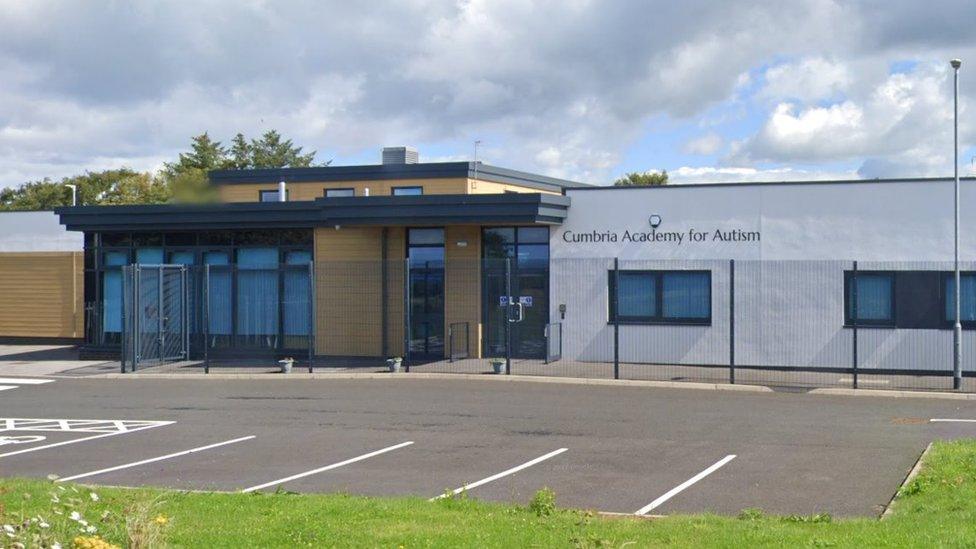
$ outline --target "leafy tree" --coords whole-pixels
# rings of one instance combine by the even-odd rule
[[[281,135],[275,130],[269,130],[262,135],[261,139],[252,139],[250,146],[250,154],[251,164],[247,167],[259,168],[306,167],[311,166],[315,155],[315,151],[302,155],[302,147],[294,145],[291,139],[282,139]]]
[[[82,175],[63,178],[56,182],[49,179],[27,183],[16,188],[10,188],[0,191],[0,210],[44,210],[71,204],[71,192],[66,185],[72,184],[77,186],[77,205],[91,205],[108,203],[121,204],[149,203],[161,201],[160,197],[165,195],[156,186],[134,181],[133,178],[140,177],[151,179],[148,174],[142,174],[127,168],[97,172],[87,172]]]
[[[225,167],[231,169],[246,169],[252,166],[252,148],[242,133],[237,133],[232,141],[229,157],[225,163]]]
[[[183,170],[177,173],[164,175],[165,181],[172,195],[172,201],[178,203],[207,203],[216,202],[218,197],[215,188],[210,185],[207,170],[192,168]]]
[[[669,181],[668,171],[664,170],[660,172],[634,172],[628,173],[624,176],[614,181],[614,186],[648,186],[667,185]]]
[[[100,202],[101,204],[112,205],[137,204],[149,204],[164,203],[170,200],[173,194],[163,178],[155,177],[149,173],[135,173],[128,176],[117,179],[104,194]]]
[[[213,141],[206,132],[192,138],[191,149],[188,153],[180,153],[178,161],[174,163],[166,163],[164,170],[168,175],[172,175],[189,170],[201,170],[206,171],[224,167],[227,162],[227,151],[219,141]]]

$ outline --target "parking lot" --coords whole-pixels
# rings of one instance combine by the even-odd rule
[[[409,495],[431,498],[457,490],[479,499],[524,503],[542,486],[553,488],[560,506],[626,513],[663,514],[704,511],[734,515],[746,507],[787,514],[877,515],[884,508],[928,442],[934,439],[976,435],[976,422],[931,422],[932,419],[976,419],[976,403],[971,401],[749,392],[458,379],[289,380],[16,378],[0,379],[9,389],[0,391],[0,471],[5,476],[59,477],[94,484],[214,490],[341,492],[370,495]]]

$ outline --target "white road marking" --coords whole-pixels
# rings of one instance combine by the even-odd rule
[[[483,485],[525,469],[562,453],[568,450],[567,448],[561,448],[554,451],[534,459],[512,468],[483,479],[463,486],[452,491],[452,492],[440,495],[430,499],[432,501],[457,494],[477,487]]]
[[[23,378],[16,378],[0,377],[0,384],[25,385],[38,385],[43,384],[50,383],[54,381],[53,379],[45,379]]]
[[[57,447],[108,437],[120,435],[157,427],[168,425],[175,423],[174,421],[157,421],[150,424],[121,431],[110,432],[83,438],[64,441],[0,454],[0,458]],[[8,429],[7,430],[23,430],[30,431],[30,429]]]
[[[0,385],[0,391],[12,389],[18,388],[16,386],[8,385]]]
[[[294,480],[334,469],[401,448],[412,445],[414,441],[409,441],[391,446],[372,452],[346,460],[323,467],[276,480],[244,489],[243,493],[251,492],[265,488],[282,484]]]
[[[673,497],[734,459],[737,455],[728,455],[717,462],[666,493],[635,512],[635,515],[644,515],[661,505]]]
[[[935,418],[928,420],[931,422],[955,422],[972,423],[976,423],[976,419],[964,419],[942,418]]]
[[[191,454],[215,448],[257,438],[253,435],[251,435],[230,440],[165,455],[157,457],[89,472],[70,476],[57,479],[56,482],[64,482],[128,468]]]

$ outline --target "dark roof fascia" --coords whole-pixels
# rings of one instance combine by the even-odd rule
[[[240,170],[216,170],[209,172],[210,181],[215,185],[250,184],[269,184],[281,181],[290,182],[368,181],[379,180],[457,178],[476,178],[484,181],[513,184],[544,191],[559,192],[565,188],[586,187],[586,184],[477,163],[477,168],[474,162],[445,162],[441,163],[395,164],[266,169]]]
[[[778,181],[762,182],[756,181],[740,182],[695,183],[639,186],[620,186],[608,185],[602,186],[592,185],[584,187],[570,188],[565,189],[566,191],[589,190],[630,190],[639,189],[643,190],[660,189],[684,189],[726,187],[794,186],[806,186],[840,184],[914,183],[951,182],[954,177],[920,177],[916,178],[859,179],[814,180],[796,181]],[[976,182],[976,177],[970,176],[968,177],[960,177],[960,182]]]
[[[362,225],[467,224],[536,223],[559,224],[566,218],[571,200],[565,196],[536,193],[508,193],[506,194],[349,197],[320,198],[315,201],[322,204],[323,221],[328,225]]]
[[[179,205],[175,204],[159,205],[103,206],[66,207],[55,210],[68,230],[100,231],[113,230],[169,230],[180,229],[201,230],[231,228],[290,228],[313,227],[318,223],[320,213],[314,201],[259,203],[230,203],[199,205]]]
[[[55,211],[68,230],[95,231],[128,230],[141,231],[282,228],[305,228],[340,225],[397,225],[536,223],[559,224],[566,218],[570,202],[567,196],[537,193],[513,194],[346,197],[322,198],[313,201],[187,205],[89,206],[60,208]]]

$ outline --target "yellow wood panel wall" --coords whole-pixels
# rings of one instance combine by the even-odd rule
[[[0,252],[0,336],[18,337],[83,338],[84,285],[83,252]]]
[[[403,355],[403,303],[405,232],[401,227],[388,228],[386,268],[387,294],[386,325],[387,334],[385,350],[383,343],[383,266],[382,239],[383,227],[344,227],[338,230],[331,228],[319,228],[315,230],[315,260],[317,309],[316,328],[316,353],[324,355],[351,356]]]
[[[357,196],[364,196],[365,189],[369,188],[370,196],[388,196],[392,194],[392,188],[402,186],[422,186],[424,194],[468,194],[468,180],[464,178],[441,178],[437,179],[413,179],[362,181],[340,181],[287,183],[289,201],[307,201],[322,197],[326,188],[354,188]],[[279,188],[276,182],[266,184],[229,184],[217,186],[220,200],[226,202],[259,202],[259,190],[275,191]]]
[[[480,264],[481,250],[481,228],[477,226],[447,226],[445,232],[445,329],[449,330],[451,323],[468,322],[469,354],[473,357],[481,357],[481,268]],[[449,346],[445,346],[445,355],[450,354]],[[466,246],[458,246],[459,241],[466,242]],[[445,333],[445,339],[450,335]]]
[[[558,191],[549,191],[512,184],[506,184],[473,179],[469,179],[467,194],[502,194],[506,192],[531,193],[562,194]]]

